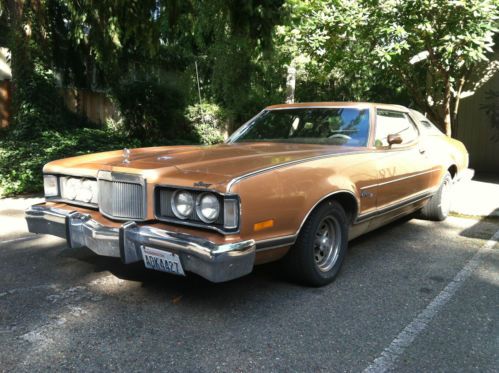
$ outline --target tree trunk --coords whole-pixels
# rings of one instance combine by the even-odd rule
[[[459,81],[459,83],[458,88],[453,101],[451,104],[453,106],[452,111],[452,117],[451,119],[454,133],[457,133],[458,127],[458,118],[461,95],[465,82],[466,84],[466,79],[464,75],[463,75]]]
[[[443,104],[444,118],[444,124],[445,134],[450,137],[452,136],[451,117],[451,86],[450,81],[448,73],[445,77],[445,88]]]
[[[24,72],[27,70],[32,68],[32,64],[29,51],[29,43],[28,36],[22,22],[24,1],[6,0],[6,7],[9,17],[9,23],[8,48],[11,54],[12,86],[13,106],[17,105],[18,103],[15,97],[17,93],[16,88],[19,83],[25,76]],[[16,110],[14,106],[14,113]]]
[[[295,94],[296,74],[296,69],[291,63],[287,70],[286,89],[286,103],[294,103]]]

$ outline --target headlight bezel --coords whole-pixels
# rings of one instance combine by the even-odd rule
[[[45,200],[51,202],[62,202],[73,205],[87,207],[94,209],[98,209],[98,188],[97,179],[92,177],[80,176],[76,176],[65,174],[58,174],[48,173],[43,175],[45,181],[45,177],[52,177],[56,178],[57,182],[57,195],[49,195],[45,194]],[[93,193],[90,202],[85,202],[85,201],[76,199],[78,195],[78,189],[76,192],[75,199],[66,198],[63,194],[63,189],[64,187],[62,183],[62,178],[70,179],[74,179],[79,181],[79,185],[82,186],[86,181],[90,181],[95,183],[95,190],[94,188],[95,196]]]
[[[217,231],[222,234],[234,234],[240,232],[241,210],[241,206],[240,197],[236,194],[219,192],[215,190],[204,188],[185,187],[176,185],[169,185],[159,184],[155,186],[154,195],[154,213],[155,217],[158,221]],[[174,214],[171,201],[172,194],[177,191],[186,191],[190,193],[194,196],[195,204],[195,211],[186,219],[180,219]],[[197,202],[200,195],[208,193],[214,195],[217,199],[219,203],[219,211],[218,216],[213,222],[208,222],[199,217]],[[225,226],[225,210],[226,203],[232,207],[231,211],[237,216],[233,217],[231,226]]]

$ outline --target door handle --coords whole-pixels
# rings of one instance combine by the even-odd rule
[[[424,149],[420,148],[419,151],[420,154],[422,154],[426,153],[426,149]]]

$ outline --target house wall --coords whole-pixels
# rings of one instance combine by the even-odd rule
[[[492,99],[488,97],[487,93],[491,91],[499,92],[499,71],[471,96],[463,99],[461,101],[458,117],[458,125],[456,137],[465,144],[470,154],[470,167],[478,171],[491,172],[499,174],[499,131],[492,128],[491,124],[491,120],[485,113],[484,105],[495,105],[495,109],[499,114],[499,98]],[[498,141],[492,141],[493,135],[497,137]]]

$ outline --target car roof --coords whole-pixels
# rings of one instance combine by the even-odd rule
[[[274,110],[296,108],[316,108],[339,107],[379,108],[390,110],[394,110],[406,112],[409,112],[409,109],[405,107],[400,105],[390,104],[377,103],[365,102],[302,102],[304,103],[281,104],[272,105],[265,108],[268,110]]]

